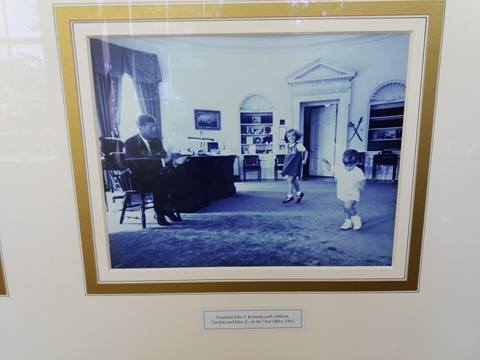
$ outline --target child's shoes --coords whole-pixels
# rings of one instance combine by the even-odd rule
[[[304,194],[305,193],[301,192],[297,194],[297,198],[296,203],[299,204],[304,196]]]
[[[293,195],[290,195],[290,194],[281,202],[284,204],[288,203],[294,200],[294,199]]]
[[[352,220],[350,219],[345,219],[344,223],[340,226],[340,229],[343,230],[347,230],[352,229],[353,225]]]
[[[353,230],[358,230],[362,228],[362,222],[361,218],[357,215],[355,215],[351,217],[351,221],[353,225]]]

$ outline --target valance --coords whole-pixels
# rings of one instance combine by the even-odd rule
[[[127,48],[109,43],[100,39],[90,39],[92,62],[93,72],[98,74],[109,75],[113,77],[122,77],[125,73],[130,75],[134,81],[146,84],[158,83],[161,79],[161,75],[157,55]]]

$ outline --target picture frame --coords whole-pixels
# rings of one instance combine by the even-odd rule
[[[205,110],[195,109],[194,112],[195,125],[195,129],[202,130],[221,130],[221,118],[220,111],[212,110]]]
[[[87,294],[249,292],[376,291],[418,291],[431,143],[434,124],[434,112],[444,8],[444,0],[423,1],[333,2],[294,3],[276,2],[242,3],[177,3],[138,5],[103,4],[99,5],[55,5],[54,10],[74,179],[77,201],[77,209]],[[297,33],[296,27],[307,33],[325,34],[326,23],[338,33],[409,33],[412,45],[408,49],[409,79],[418,79],[408,83],[402,151],[409,155],[411,162],[400,161],[399,197],[396,203],[395,232],[402,240],[394,240],[394,258],[389,266],[373,267],[351,266],[346,268],[326,267],[234,267],[153,269],[114,269],[110,262],[112,254],[100,239],[107,238],[104,197],[105,193],[99,189],[102,182],[100,156],[97,146],[97,126],[85,114],[94,114],[95,98],[91,79],[91,71],[89,41],[92,37],[103,38],[114,36],[161,36],[147,31],[153,23],[157,32],[165,23],[172,26],[162,34],[168,36],[228,35],[253,34],[246,30],[252,23],[263,26],[261,36]],[[342,81],[353,77],[356,73],[319,59],[313,66],[321,65],[340,73],[334,80]],[[220,130],[220,111],[195,110],[195,129],[203,126],[197,123],[197,111],[218,118],[218,123],[207,128]],[[289,81],[291,85],[299,84],[296,100],[303,96],[299,73],[293,73]],[[300,117],[301,109],[299,101],[293,111],[294,117]],[[182,29],[182,22],[189,22],[189,30]],[[409,143],[406,131],[413,135],[414,141]],[[258,106],[270,106],[263,101],[257,101]],[[304,74],[314,68],[298,70]],[[102,27],[101,33],[97,27],[100,23]]]
[[[4,296],[8,294],[7,291],[6,281],[5,278],[3,266],[1,257],[0,255],[0,296]],[[1,252],[0,254],[1,255]]]

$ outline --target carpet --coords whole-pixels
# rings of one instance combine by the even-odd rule
[[[183,215],[184,220],[169,227],[157,227],[151,219],[147,229],[134,231],[117,231],[109,234],[112,268],[220,267],[225,266],[391,266],[396,196],[396,184],[370,184],[363,193],[359,207],[365,226],[359,231],[343,231],[337,228],[343,220],[343,211],[335,195],[334,182],[322,182],[302,183],[306,196],[301,204],[281,204],[283,184],[279,182],[275,183],[237,184],[238,193],[234,197],[220,200],[197,213]]]

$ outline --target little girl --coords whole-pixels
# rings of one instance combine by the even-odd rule
[[[287,153],[285,157],[283,168],[282,173],[281,171],[282,176],[286,176],[288,184],[288,193],[286,198],[281,202],[285,204],[294,200],[293,190],[295,189],[297,198],[296,202],[298,205],[304,196],[304,192],[301,192],[298,180],[301,175],[302,165],[306,164],[308,157],[308,152],[304,146],[299,141],[303,135],[300,132],[294,129],[290,129],[285,134],[285,141],[287,144]]]
[[[360,155],[356,150],[350,149],[343,152],[343,166],[338,164],[334,166],[334,173],[337,183],[337,198],[342,202],[345,215],[345,221],[339,228],[343,230],[350,230],[348,229],[359,230],[362,226],[362,221],[355,208],[360,198],[360,191],[365,187],[365,177],[363,171],[356,166],[360,159]],[[323,159],[322,162],[325,163],[329,171],[331,171],[331,165],[327,160]]]

